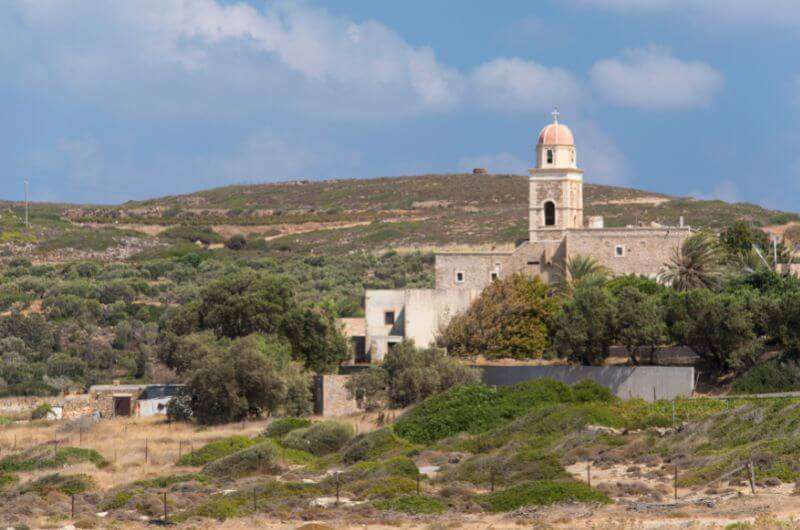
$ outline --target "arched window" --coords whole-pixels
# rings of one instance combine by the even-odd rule
[[[547,162],[548,164],[552,164],[554,160],[554,157],[553,150],[549,149],[547,151]]]
[[[555,226],[555,204],[551,201],[549,201],[544,204],[544,212],[545,226]]]

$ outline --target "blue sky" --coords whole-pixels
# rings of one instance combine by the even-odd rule
[[[107,203],[185,192],[234,183],[451,172],[484,165],[493,171],[523,173],[530,164],[537,133],[556,104],[573,130],[587,181],[637,187],[672,194],[753,202],[776,208],[800,211],[800,1],[793,0],[593,0],[468,2],[437,0],[385,2],[370,0],[305,1],[181,0],[7,0],[0,4],[0,155],[3,159],[0,198],[19,199],[24,176],[30,177],[32,197],[38,200]]]

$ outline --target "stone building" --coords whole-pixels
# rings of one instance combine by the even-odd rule
[[[632,274],[656,277],[675,250],[691,233],[689,226],[634,226],[605,228],[602,217],[583,217],[583,172],[578,166],[577,152],[572,132],[566,125],[559,123],[557,110],[553,115],[553,121],[541,130],[535,150],[535,167],[529,171],[529,238],[509,251],[441,252],[435,256],[435,289],[367,290],[365,300],[365,316],[363,326],[358,327],[348,322],[349,329],[363,329],[363,336],[350,333],[360,351],[356,357],[362,362],[379,362],[392,346],[406,338],[414,340],[417,345],[426,346],[434,340],[439,329],[455,314],[468,308],[470,304],[492,280],[519,272],[540,277],[549,283],[565,271],[568,260],[576,255],[593,257],[614,275]]]

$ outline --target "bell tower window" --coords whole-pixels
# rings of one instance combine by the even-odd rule
[[[554,161],[554,157],[553,150],[549,149],[548,149],[546,153],[547,161],[548,164],[552,164]]]
[[[549,201],[544,204],[544,221],[545,226],[555,226],[555,204],[551,201]]]

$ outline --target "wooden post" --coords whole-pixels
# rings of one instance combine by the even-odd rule
[[[672,404],[672,425],[674,429],[676,426],[676,413],[675,400],[673,397]]]
[[[675,467],[674,476],[674,495],[675,503],[677,503],[678,499],[678,467],[676,463]]]
[[[79,446],[82,446],[83,436],[83,428],[81,425],[79,428]]]
[[[494,492],[495,487],[496,471],[494,467],[492,467],[490,471],[490,492]]]
[[[148,438],[146,438],[145,441],[145,446],[144,461],[146,465],[148,463],[149,451],[149,447]]]
[[[591,463],[589,463],[588,462],[586,472],[587,470],[587,484],[591,489]]]
[[[167,495],[166,491],[164,492],[163,493],[163,497],[164,517],[164,522],[168,522],[168,516],[167,499]]]
[[[179,441],[179,453],[178,460],[180,460],[182,456],[182,441]]]
[[[253,509],[255,513],[257,510],[257,496],[256,487],[254,487],[253,490]]]
[[[75,496],[73,493],[71,496],[71,519],[74,519],[75,517]]]
[[[655,402],[657,401],[656,388],[654,385],[653,390],[653,402]]]
[[[751,488],[751,493],[755,495],[755,480],[754,465],[752,461],[752,459],[750,459],[748,463],[749,475],[749,480]]]
[[[336,471],[336,504],[338,507],[340,500],[340,472]]]
[[[416,492],[419,497],[420,494],[420,475],[421,475],[418,471],[416,478]]]

